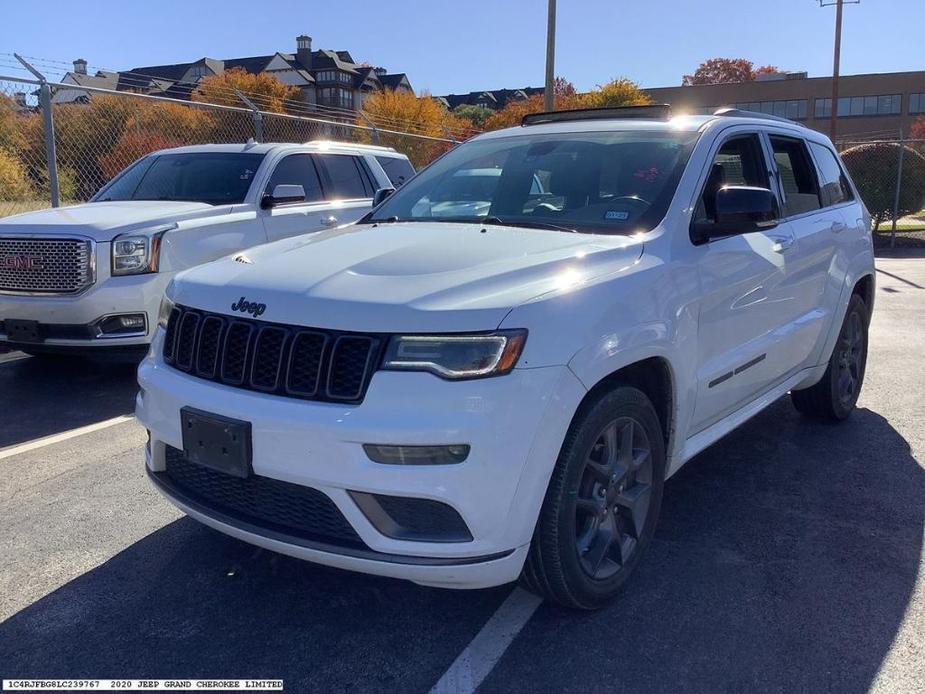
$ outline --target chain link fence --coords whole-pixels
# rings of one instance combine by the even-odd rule
[[[80,86],[77,100],[53,104],[55,93],[75,93],[74,85],[47,82],[47,96],[42,94],[42,81],[0,76],[0,217],[87,200],[121,170],[140,157],[155,150],[186,145],[213,143],[244,143],[250,138],[267,142],[305,142],[321,139],[386,145],[405,153],[420,167],[453,146],[456,140],[401,132],[355,122],[356,115],[313,117],[265,112],[252,108],[169,99],[130,92],[119,92]]]
[[[836,141],[836,146],[860,193],[873,218],[875,239],[886,245],[894,246],[898,241],[915,241],[915,245],[925,245],[925,139],[905,138],[900,135],[890,138],[880,134],[868,137],[849,136]]]

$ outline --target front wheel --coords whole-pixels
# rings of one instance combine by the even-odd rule
[[[791,392],[791,400],[798,411],[807,416],[822,421],[833,423],[846,419],[854,409],[862,386],[866,368],[869,314],[866,305],[859,295],[851,297],[836,344],[822,379],[812,387]]]
[[[554,470],[541,511],[522,578],[527,588],[566,607],[581,609],[595,609],[614,597],[633,570],[654,532],[662,497],[665,468],[665,448],[661,424],[646,394],[633,387],[619,386],[585,404],[570,427]]]

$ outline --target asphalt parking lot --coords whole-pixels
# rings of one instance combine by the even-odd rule
[[[656,539],[620,599],[596,614],[577,614],[541,604],[482,682],[480,691],[925,691],[925,365],[925,258],[879,259],[867,378],[858,409],[847,424],[832,427],[807,423],[784,399],[693,460],[668,483]],[[133,370],[76,363],[57,364],[13,353],[0,356],[0,677],[282,678],[288,691],[428,691],[515,590],[510,586],[475,592],[451,592],[313,566],[232,540],[184,517],[150,488],[142,470],[143,430],[133,421],[111,420],[133,412]],[[102,422],[107,425],[58,442],[47,437]]]

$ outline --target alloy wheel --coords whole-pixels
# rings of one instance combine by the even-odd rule
[[[637,548],[647,520],[651,503],[653,462],[650,443],[642,424],[629,417],[622,417],[610,422],[597,437],[586,458],[579,485],[576,503],[576,547],[582,568],[592,579],[601,580],[613,576],[630,560]]]

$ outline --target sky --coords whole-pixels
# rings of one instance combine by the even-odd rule
[[[386,67],[391,72],[406,72],[415,90],[439,94],[543,85],[545,57],[546,0],[377,0],[319,1],[243,0],[0,0],[0,74],[19,75],[12,52],[62,62],[53,64],[63,72],[74,58],[84,57],[92,68],[129,69],[135,66],[192,61],[201,57],[226,58],[295,50],[295,36],[303,32],[313,37],[313,47],[349,51],[356,60]],[[558,0],[556,71],[584,91],[615,77],[628,77],[647,87],[676,85],[703,60],[712,57],[739,57],[817,76],[831,75],[835,8],[820,8],[818,0]],[[841,74],[925,69],[922,32],[925,25],[925,0],[863,0],[858,4],[845,4]]]

